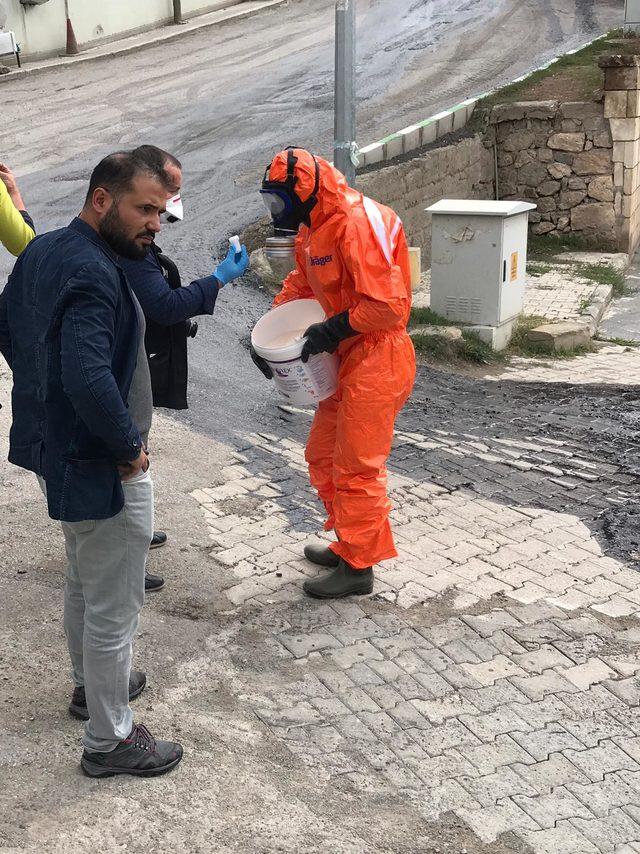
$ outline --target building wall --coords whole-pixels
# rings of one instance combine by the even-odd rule
[[[128,34],[146,30],[173,21],[173,0],[80,0],[69,0],[69,12],[78,43],[83,46],[106,41]],[[66,24],[64,0],[51,0],[39,6],[24,6],[17,0],[1,0],[8,13],[8,20],[5,29],[14,31],[25,57],[54,55],[64,50],[66,45]],[[187,17],[235,5],[239,0],[182,0],[183,17]]]
[[[494,160],[492,152],[485,147],[480,136],[475,135],[438,148],[431,149],[410,160],[381,168],[358,176],[357,185],[362,192],[394,209],[402,218],[410,246],[421,246],[424,267],[429,265],[431,254],[431,216],[424,212],[426,208],[443,198],[468,199],[494,199]]]

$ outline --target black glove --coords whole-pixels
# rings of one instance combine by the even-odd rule
[[[250,348],[250,354],[252,359],[254,363],[262,373],[266,379],[271,380],[273,377],[273,373],[270,366],[269,366],[268,362],[258,355],[252,346]]]
[[[351,327],[349,320],[349,312],[345,311],[320,323],[314,324],[307,329],[305,333],[306,340],[302,350],[301,358],[303,363],[307,362],[310,357],[324,352],[333,353],[342,341],[359,333]]]

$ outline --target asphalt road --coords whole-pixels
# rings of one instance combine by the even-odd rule
[[[158,243],[176,259],[186,280],[212,270],[211,257],[227,238],[255,219],[262,210],[255,191],[269,157],[282,146],[295,143],[329,155],[332,139],[333,0],[292,0],[288,6],[239,22],[188,35],[176,42],[41,75],[1,80],[2,116],[0,155],[20,174],[23,193],[40,231],[63,225],[80,209],[90,168],[108,151],[150,141],[175,152],[185,164],[186,223],[168,228]],[[623,0],[460,0],[358,0],[358,135],[361,146],[471,96],[507,82],[552,57],[622,23]],[[251,364],[242,340],[268,303],[265,297],[245,284],[224,290],[214,317],[202,320],[200,334],[191,347],[191,410],[181,418],[215,438],[225,438],[251,421],[267,422],[275,404],[268,387]],[[4,256],[0,261],[1,278],[11,269]]]

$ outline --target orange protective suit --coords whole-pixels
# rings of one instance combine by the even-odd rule
[[[319,405],[310,433],[306,451],[311,480],[327,510],[326,530],[335,529],[339,541],[330,547],[355,569],[363,569],[397,555],[388,518],[391,507],[386,488],[386,461],[391,450],[395,418],[411,393],[415,376],[415,352],[406,330],[411,306],[410,261],[405,235],[400,219],[392,210],[376,203],[349,187],[343,175],[321,158],[316,158],[321,171],[317,203],[311,212],[311,227],[301,226],[296,243],[296,268],[286,279],[274,305],[301,298],[317,298],[329,318],[348,310],[351,327],[361,334],[341,342],[338,352],[340,357],[339,384],[336,394]],[[313,193],[316,171],[312,154],[296,148],[296,193],[303,202]],[[287,152],[278,154],[269,168],[269,181],[285,181],[287,170]]]

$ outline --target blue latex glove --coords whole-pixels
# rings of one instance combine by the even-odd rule
[[[249,266],[249,257],[246,247],[242,245],[241,253],[237,253],[233,247],[230,247],[224,261],[219,264],[213,274],[223,286],[240,277],[245,273]]]

